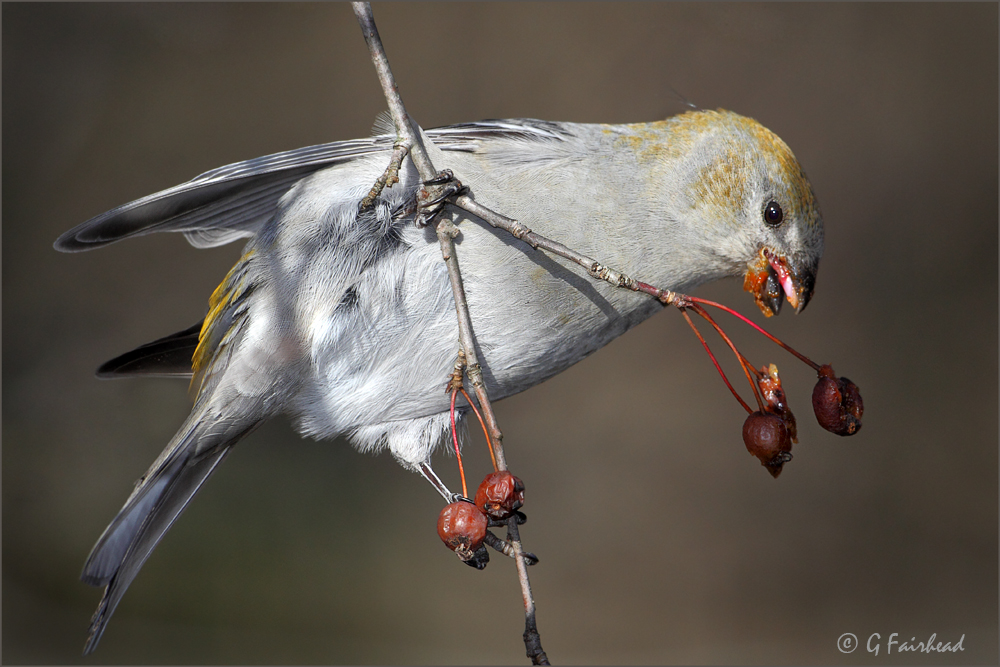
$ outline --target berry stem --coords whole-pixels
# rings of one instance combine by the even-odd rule
[[[451,393],[450,414],[454,446],[458,463],[462,486],[462,493],[463,497],[468,498],[468,494],[465,473],[457,435],[455,412],[455,404],[457,395],[457,391],[453,390]]]
[[[462,387],[461,392],[474,411],[482,427],[486,440],[494,469],[495,472],[498,471],[498,466],[488,431],[484,421],[479,411],[469,395]]]
[[[764,410],[762,398],[759,393],[759,389],[758,385],[751,376],[751,369],[756,377],[757,371],[738,350],[735,345],[723,330],[705,310],[704,308],[696,303],[692,303],[690,306],[695,312],[708,321],[724,340],[737,357],[740,364],[750,385],[755,398],[761,411]]]
[[[702,344],[723,380],[726,385],[740,404],[745,408],[748,413],[752,413],[753,411],[734,389],[728,379],[705,340],[687,313],[685,308],[681,307],[680,311]]]
[[[705,299],[691,296],[684,296],[688,301],[712,306],[720,309],[736,317],[753,328],[776,344],[795,356],[819,373],[820,366],[804,355],[798,352],[782,341],[768,332],[746,317],[738,312],[722,304]]]

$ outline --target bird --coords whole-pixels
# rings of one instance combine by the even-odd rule
[[[450,433],[449,396],[443,391],[460,349],[454,299],[434,228],[414,224],[421,181],[409,158],[400,165],[399,176],[368,205],[360,204],[386,169],[398,135],[383,117],[367,138],[311,146],[219,167],[187,182],[112,209],[66,232],[54,243],[58,251],[79,252],[154,232],[178,232],[199,249],[245,240],[244,252],[209,298],[205,320],[115,358],[98,368],[98,377],[168,376],[190,378],[194,408],[95,544],[80,579],[105,591],[90,626],[85,654],[97,646],[118,603],[157,544],[237,442],[273,416],[286,415],[300,434],[322,440],[345,434],[360,452],[389,451],[404,468],[423,474],[446,499],[450,494],[430,466],[431,455]],[[650,123],[594,124],[515,119],[463,123],[419,132],[433,164],[450,168],[476,201],[553,239],[657,287],[682,292],[714,280],[740,276],[765,315],[776,314],[786,299],[798,313],[810,301],[823,248],[823,222],[812,186],[791,150],[778,136],[753,119],[730,111],[696,109]],[[460,230],[456,246],[486,388],[495,400],[521,392],[568,368],[662,308],[658,300],[592,279],[582,267],[540,251],[452,205],[441,210]]]

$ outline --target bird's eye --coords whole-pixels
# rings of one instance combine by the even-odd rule
[[[763,213],[764,219],[767,224],[773,226],[779,225],[783,220],[783,213],[782,209],[778,203],[772,200],[767,205]]]

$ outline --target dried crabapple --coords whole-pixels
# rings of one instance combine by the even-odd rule
[[[818,381],[813,390],[812,401],[818,423],[826,430],[841,436],[854,435],[861,427],[861,418],[864,410],[863,401],[856,385],[845,377],[837,378],[831,366],[827,364],[820,368]]]
[[[788,430],[783,419],[778,415],[757,411],[749,414],[743,426],[743,439],[748,451],[760,460],[762,464],[773,477],[777,478],[781,471],[784,464],[791,460],[792,456],[790,452],[792,445]]]
[[[438,519],[437,528],[439,536],[448,548],[456,552],[463,561],[468,561],[481,546],[485,537],[488,520],[481,510],[470,502],[462,500],[451,503],[443,508]]]
[[[475,505],[493,519],[504,520],[510,517],[512,513],[523,505],[525,488],[521,480],[507,471],[497,471],[487,475],[477,490],[475,498]]]

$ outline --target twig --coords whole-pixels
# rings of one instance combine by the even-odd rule
[[[399,182],[398,172],[402,165],[402,161],[408,153],[412,145],[412,143],[405,139],[398,139],[393,146],[393,152],[388,165],[382,175],[378,178],[366,197],[362,200],[359,206],[359,211],[370,208],[374,203],[387,185],[390,187],[394,184]]]
[[[510,517],[507,528],[508,534],[507,539],[514,552],[519,581],[521,585],[525,614],[525,631],[523,635],[527,656],[531,661],[533,665],[550,665],[548,658],[541,645],[540,636],[537,629],[535,604],[531,591],[527,570],[527,564],[520,540],[518,526],[516,517]]]
[[[454,199],[455,205],[478,217],[494,227],[503,229],[537,250],[542,249],[569,260],[585,268],[591,277],[607,282],[616,287],[649,294],[665,305],[673,305],[680,308],[711,357],[727,385],[741,404],[751,412],[729,383],[704,340],[685,312],[685,308],[691,308],[712,325],[736,355],[749,382],[758,405],[763,406],[757,386],[751,377],[751,372],[757,373],[725,333],[699,304],[704,303],[721,308],[737,316],[807,363],[815,367],[813,362],[784,344],[744,317],[720,304],[692,297],[649,285],[562,244],[534,232],[524,224],[497,213],[478,203],[467,195],[460,195]]]
[[[366,2],[352,2],[352,7],[360,25],[387,102],[399,137],[409,146],[410,156],[422,180],[430,180],[436,173],[422,145],[418,142],[409,118],[401,99],[393,76],[375,23],[370,4]]]
[[[472,338],[471,322],[461,278],[458,268],[453,239],[459,232],[450,219],[442,219],[437,224],[437,233],[445,261],[448,268],[458,313],[460,336],[468,361],[467,373],[475,389],[495,439],[496,464],[499,470],[507,470],[500,438],[502,438],[485,391],[481,372],[472,344],[465,341]],[[513,550],[525,609],[525,628],[524,639],[527,655],[535,665],[549,665],[547,657],[542,648],[536,622],[535,605],[531,591],[526,562],[518,531],[516,518],[512,517],[508,521],[508,541]]]
[[[451,391],[450,409],[451,427],[453,441],[461,479],[462,487],[462,493],[463,497],[469,498],[465,473],[458,438],[455,415],[455,404],[458,391]]]
[[[511,543],[501,540],[488,530],[483,542],[500,553],[513,559],[517,557]],[[524,557],[529,566],[537,564],[538,560],[535,555],[525,552]]]
[[[438,218],[437,232],[453,291],[458,316],[460,343],[468,361],[467,374],[474,388],[487,423],[491,431],[498,470],[507,470],[502,443],[502,436],[483,381],[481,368],[476,354],[470,316],[455,252],[453,240],[458,231],[450,220]],[[402,145],[408,146],[410,157],[422,180],[429,181],[435,177],[436,172],[423,146],[418,140],[401,99],[376,27],[370,4],[366,2],[353,2],[352,7],[359,21]],[[525,605],[526,627],[524,637],[527,654],[534,664],[549,664],[541,645],[535,619],[535,608],[516,522],[513,516],[508,522],[508,537],[515,554],[519,580]]]
[[[542,249],[569,260],[583,267],[593,278],[605,281],[615,286],[636,291],[647,291],[644,287],[654,290],[657,289],[637,281],[629,276],[601,263],[597,260],[574,250],[558,242],[533,232],[530,228],[515,220],[498,213],[480,204],[467,195],[460,195],[453,200],[455,205],[480,218],[496,228],[502,229],[536,249]],[[664,290],[658,291],[671,297],[675,293]],[[661,294],[652,294],[662,301]]]
[[[448,270],[456,307],[460,341],[465,354],[466,364],[466,373],[472,383],[484,412],[495,442],[496,463],[499,470],[507,470],[502,444],[502,438],[490,405],[474,345],[474,336],[467,301],[455,251],[454,240],[459,232],[450,219],[442,218],[437,223],[436,231],[441,247],[442,255]]]

